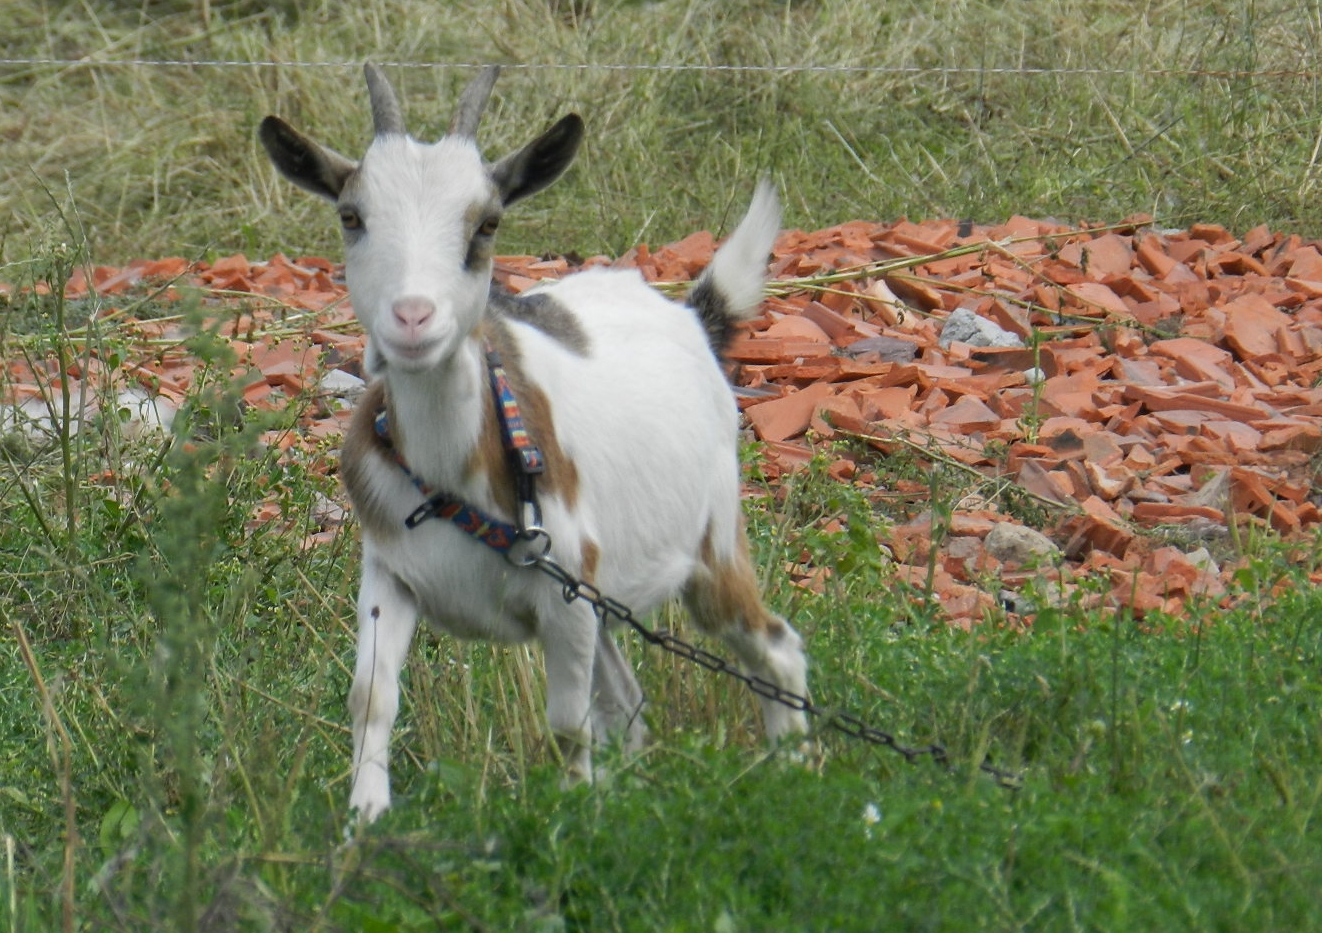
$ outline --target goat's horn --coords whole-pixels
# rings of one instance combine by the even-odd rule
[[[449,130],[450,135],[475,138],[479,121],[500,71],[499,66],[484,67],[467,86],[461,96]]]
[[[398,100],[393,88],[382,70],[377,65],[368,63],[364,67],[371,105],[375,132],[377,136],[388,134],[405,134],[406,130]]]

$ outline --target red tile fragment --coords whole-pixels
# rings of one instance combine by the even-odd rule
[[[830,385],[819,383],[782,397],[759,403],[746,409],[746,414],[760,439],[772,441],[782,441],[803,433],[808,427],[819,403],[833,393]]]
[[[1071,536],[1065,553],[1080,553],[1086,549],[1105,551],[1117,557],[1123,557],[1134,537],[1134,533],[1115,510],[1096,495],[1085,498],[1080,504],[1084,513],[1069,520],[1064,527]]]
[[[1083,313],[1092,315],[1103,314],[1117,317],[1121,319],[1133,318],[1133,313],[1129,305],[1109,286],[1098,282],[1083,282],[1065,289],[1074,299],[1074,304],[1082,309]]]
[[[1157,278],[1165,278],[1179,262],[1169,256],[1159,236],[1148,234],[1137,237],[1136,257],[1142,268]]]
[[[1068,244],[1059,251],[1060,259],[1077,267],[1096,280],[1109,276],[1127,274],[1133,265],[1134,253],[1131,237],[1110,233],[1092,239],[1075,241]]]
[[[1172,360],[1177,373],[1187,379],[1198,381],[1211,380],[1217,382],[1227,393],[1235,388],[1235,381],[1229,369],[1232,358],[1230,353],[1204,341],[1187,336],[1152,342],[1149,349],[1152,354]]]
[[[1291,324],[1291,318],[1274,307],[1259,295],[1247,294],[1235,299],[1224,306],[1225,322],[1225,339],[1229,347],[1242,359],[1251,359],[1275,353],[1280,349],[1278,335]]]
[[[929,419],[933,425],[940,425],[961,433],[970,433],[989,430],[998,427],[1002,419],[985,404],[973,395],[963,395],[954,403],[932,414]]]

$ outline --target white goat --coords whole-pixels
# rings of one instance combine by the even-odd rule
[[[700,278],[686,306],[664,299],[632,271],[589,270],[517,297],[492,284],[493,235],[506,207],[552,183],[569,166],[583,134],[582,120],[571,113],[528,145],[491,165],[482,160],[474,135],[497,72],[486,69],[465,89],[449,134],[430,146],[407,136],[394,91],[378,68],[366,67],[376,138],[358,164],[313,142],[274,116],[262,121],[259,137],[279,171],[294,183],[335,203],[343,225],[350,299],[369,338],[366,366],[375,379],[359,405],[344,445],[342,473],[363,532],[357,665],[349,698],[354,740],[352,808],[369,821],[390,805],[389,738],[398,707],[398,679],[419,614],[458,637],[507,641],[540,640],[544,652],[548,722],[566,763],[566,781],[592,780],[590,743],[613,732],[640,744],[642,695],[632,672],[587,602],[566,602],[558,583],[533,568],[515,565],[449,521],[404,522],[438,489],[484,513],[515,525],[527,508],[488,381],[487,347],[498,351],[529,435],[543,454],[544,470],[535,480],[554,562],[640,614],[679,594],[702,629],[723,638],[751,674],[800,695],[806,693],[806,661],[797,632],[763,605],[750,561],[740,508],[736,408],[717,359],[733,323],[756,312],[780,213],[774,190],[762,184],[746,216]],[[804,713],[763,699],[764,726],[771,740],[805,730]]]

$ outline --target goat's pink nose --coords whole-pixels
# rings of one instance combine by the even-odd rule
[[[392,305],[392,313],[398,323],[408,328],[417,328],[426,323],[436,311],[436,306],[431,300],[420,297],[406,297],[396,300]]]

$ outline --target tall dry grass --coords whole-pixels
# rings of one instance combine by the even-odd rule
[[[409,65],[392,69],[418,136],[439,134],[470,63],[499,62],[508,66],[482,134],[489,154],[515,146],[566,109],[579,109],[590,123],[586,149],[569,177],[521,211],[500,245],[509,252],[622,252],[640,240],[660,242],[724,224],[758,175],[771,172],[786,194],[789,223],[811,228],[856,218],[942,215],[994,220],[1016,212],[1098,222],[1145,210],[1167,225],[1216,220],[1238,229],[1262,222],[1307,232],[1322,229],[1316,202],[1319,16],[1316,3],[1054,1],[1049,4],[874,2],[597,2],[581,22],[544,0],[437,3],[425,0],[259,4],[251,2],[54,3],[13,0],[0,10],[0,55],[24,61],[0,65],[0,259],[16,262],[55,227],[55,205],[77,201],[98,260],[229,251],[336,254],[337,244],[325,210],[278,181],[254,141],[255,124],[275,111],[350,154],[362,150],[369,130],[358,63],[366,58]],[[125,64],[145,60],[260,64]],[[729,71],[722,66],[821,69]]]

